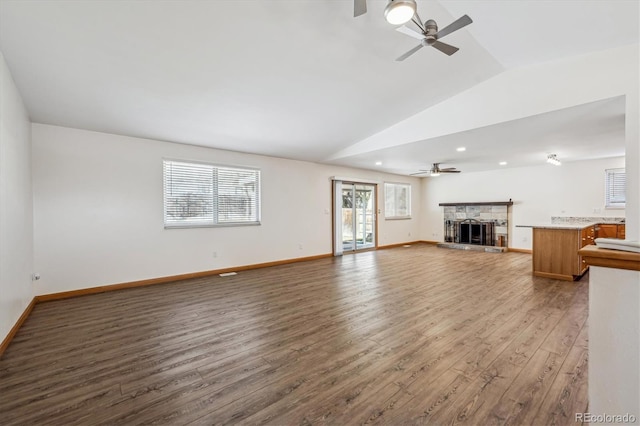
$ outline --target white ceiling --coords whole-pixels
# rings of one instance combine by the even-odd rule
[[[502,123],[394,147],[376,150],[350,157],[333,160],[338,164],[369,168],[378,161],[382,161],[387,171],[400,174],[413,173],[431,168],[432,163],[441,163],[441,167],[457,167],[466,173],[494,169],[542,165],[549,154],[555,154],[564,162],[623,156],[625,152],[625,98],[621,96],[616,98],[604,100]],[[467,148],[462,152],[457,152],[458,147]],[[500,165],[504,161],[508,164]]]
[[[638,1],[511,1],[417,1],[421,19],[435,18],[441,28],[467,12],[475,23],[447,37],[445,41],[461,48],[451,58],[433,49],[423,49],[402,63],[392,60],[417,44],[415,40],[397,32],[382,18],[385,0],[368,0],[368,14],[354,19],[351,0],[233,0],[144,2],[140,1],[42,1],[0,0],[0,46],[34,122],[320,162],[333,154],[511,68],[631,44],[638,43]],[[511,144],[510,132],[534,132],[538,137],[563,136],[557,150],[579,142],[595,155],[619,155],[624,149],[623,103],[616,99],[426,141],[390,148],[382,170],[408,174],[427,165],[414,158],[448,160],[440,145],[463,144],[470,148],[465,171],[493,167],[495,150],[523,158],[542,148],[535,144]],[[603,123],[606,135],[613,138],[608,150],[594,150],[598,141],[590,137],[588,143],[579,137],[588,123]],[[370,169],[382,152],[371,152],[331,162]],[[570,154],[577,159],[587,155],[576,147]]]

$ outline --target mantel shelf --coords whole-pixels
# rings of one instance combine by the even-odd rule
[[[492,202],[466,202],[444,203],[439,203],[439,206],[509,206],[513,205],[513,201],[496,201]]]

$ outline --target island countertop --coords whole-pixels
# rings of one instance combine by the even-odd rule
[[[528,225],[516,225],[516,227],[530,228],[553,229],[563,229],[578,230],[582,229],[602,223],[603,222],[576,222],[554,223],[549,222],[545,223],[540,223]]]

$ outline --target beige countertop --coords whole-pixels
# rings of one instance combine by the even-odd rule
[[[620,220],[613,220],[609,221],[603,220],[597,221],[577,221],[545,222],[523,225],[516,225],[516,227],[540,228],[547,229],[563,229],[578,230],[586,228],[592,226],[603,224],[625,224],[625,222]]]
[[[547,229],[563,229],[578,230],[586,228],[600,223],[602,222],[576,222],[554,223],[549,222],[547,223],[541,223],[526,225],[516,225],[516,227],[540,228]]]

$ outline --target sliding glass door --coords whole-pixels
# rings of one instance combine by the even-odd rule
[[[334,188],[336,210],[335,223],[335,251],[338,255],[343,252],[376,247],[376,185],[342,182]]]

